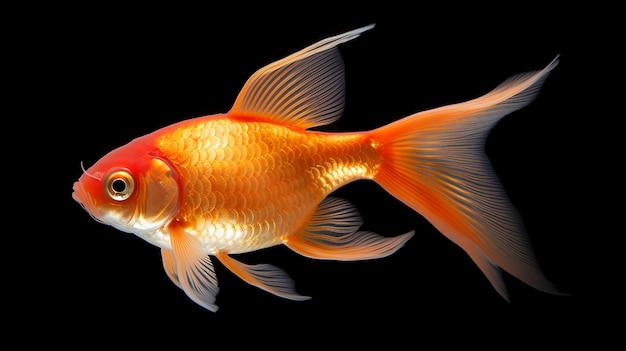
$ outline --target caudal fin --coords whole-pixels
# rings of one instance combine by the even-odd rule
[[[538,290],[558,294],[556,286],[546,279],[542,272],[525,231],[521,217],[510,202],[484,151],[485,143],[489,132],[502,117],[530,103],[539,91],[549,72],[558,65],[558,56],[542,70],[513,76],[490,92],[478,98],[465,102],[441,107],[411,115],[393,123],[372,131],[372,139],[378,141],[382,164],[374,179],[390,193],[422,215],[447,237],[464,249],[487,277],[496,290],[508,301],[509,297],[502,276],[502,269]]]

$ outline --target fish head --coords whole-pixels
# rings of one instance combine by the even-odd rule
[[[180,184],[178,174],[174,166],[154,148],[136,141],[111,151],[86,170],[83,167],[83,173],[78,180],[74,183],[72,197],[97,221],[114,227],[122,231],[135,234],[155,231],[168,223],[178,212],[180,205]]]

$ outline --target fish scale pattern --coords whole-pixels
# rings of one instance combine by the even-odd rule
[[[364,133],[335,134],[303,132],[283,126],[255,121],[244,122],[223,118],[210,118],[205,121],[178,125],[167,133],[163,133],[157,145],[168,160],[176,166],[184,187],[184,199],[178,219],[185,223],[186,230],[196,236],[203,242],[208,253],[215,253],[223,250],[232,253],[245,252],[282,243],[288,235],[297,231],[304,226],[321,200],[337,188],[357,179],[371,178],[378,162],[374,148],[367,142]]]

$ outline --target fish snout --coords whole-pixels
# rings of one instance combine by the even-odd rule
[[[83,203],[84,194],[84,190],[82,186],[79,181],[75,181],[77,182],[74,182],[73,187],[72,198],[76,201],[82,205]]]
[[[85,189],[83,185],[80,181],[76,181],[73,186],[72,198],[77,202],[93,217],[97,219],[101,216],[93,200],[93,199]]]

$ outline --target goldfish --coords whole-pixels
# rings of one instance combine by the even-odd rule
[[[347,261],[380,259],[393,254],[403,247],[416,231],[388,237],[360,229],[364,221],[356,207],[346,199],[333,196],[334,191],[352,182],[364,179],[374,181],[394,197],[424,217],[441,233],[465,251],[500,295],[509,302],[509,295],[503,277],[505,272],[538,290],[553,294],[559,294],[557,286],[547,279],[539,264],[520,215],[509,199],[484,150],[488,133],[501,118],[529,104],[559,61],[558,55],[543,69],[513,76],[480,97],[415,113],[372,130],[349,132],[325,132],[319,128],[339,120],[345,108],[345,84],[344,63],[337,46],[354,39],[375,26],[371,24],[317,42],[257,70],[246,81],[228,112],[197,117],[177,122],[136,138],[106,154],[82,173],[73,186],[72,197],[98,222],[135,235],[160,249],[163,269],[172,282],[194,302],[212,312],[217,312],[218,281],[212,260],[217,260],[231,272],[246,282],[279,297],[299,301],[311,299],[297,292],[293,279],[282,269],[270,264],[247,264],[238,260],[235,255],[282,245],[303,256],[315,259]]]

